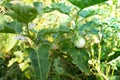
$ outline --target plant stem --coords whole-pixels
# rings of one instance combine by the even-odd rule
[[[90,49],[91,47],[91,52],[92,60],[94,60],[94,50],[92,45],[91,43]]]
[[[78,23],[79,13],[82,9],[81,9],[77,12],[76,17],[74,20],[75,22],[74,32],[75,36],[79,37],[77,36],[79,36],[78,27],[77,28]]]
[[[29,35],[30,37],[29,27],[28,29],[28,24],[25,24],[26,28],[26,32],[28,36]]]
[[[73,80],[73,79],[76,80],[76,78],[70,74],[68,73],[64,73],[63,77],[64,76],[67,76],[71,78]]]
[[[78,31],[78,26],[77,28],[78,22],[79,14],[82,9],[81,9],[77,12],[75,20],[75,27]]]
[[[112,69],[112,77],[114,74],[114,69]]]
[[[109,80],[106,75],[105,75],[101,72],[97,73],[105,79],[105,80]]]
[[[99,42],[98,44],[98,59],[100,62],[101,54],[101,46]]]
[[[29,23],[25,24],[26,28],[26,36],[28,37],[35,43],[34,37],[32,37],[29,31],[28,24]]]
[[[106,76],[108,76],[110,70],[110,66],[109,64],[106,68]]]

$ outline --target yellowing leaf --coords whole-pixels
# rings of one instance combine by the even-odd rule
[[[14,39],[15,35],[9,35],[9,37],[6,44],[5,49],[6,54],[7,53],[16,45],[17,41],[17,40]]]
[[[10,67],[13,63],[17,61],[17,59],[16,58],[12,58],[9,62],[10,63],[6,66]]]
[[[48,36],[47,40],[48,38],[48,41],[53,42],[53,37],[52,36]]]
[[[30,79],[32,75],[30,70],[29,69],[24,72],[26,73],[24,73],[27,78]]]
[[[22,71],[26,70],[29,66],[30,65],[26,62],[23,62],[19,64],[19,66]]]

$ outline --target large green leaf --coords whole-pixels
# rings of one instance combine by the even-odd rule
[[[88,75],[90,74],[90,70],[88,64],[88,60],[89,58],[87,53],[83,50],[79,50],[75,48],[71,48],[69,52],[73,60],[73,63],[80,68],[81,71]]]
[[[21,23],[17,21],[8,22],[9,18],[8,16],[0,14],[0,32],[3,33],[20,33],[22,30],[22,25],[23,27],[22,23]]]
[[[88,33],[93,34],[98,34],[98,27],[95,26],[99,26],[99,23],[98,25],[96,21],[98,20],[93,20],[91,21],[86,22],[88,23],[82,24],[78,24],[79,29],[79,33],[82,34],[84,34],[84,32]],[[86,32],[86,31],[87,31],[88,32]]]
[[[93,5],[98,4],[109,0],[69,0],[72,4],[82,9]]]
[[[20,22],[24,23],[28,23],[34,19],[35,17],[36,19],[37,11],[35,8],[28,5],[22,4],[14,4],[6,3],[6,7],[11,10],[6,13],[6,14],[10,16],[15,19],[16,19]]]
[[[15,21],[8,23],[9,22],[5,22],[3,23],[5,24],[0,26],[1,27],[0,32],[1,33],[18,33],[22,32],[22,28],[23,26],[20,22],[16,21]]]
[[[32,63],[32,67],[33,65],[35,75],[33,76],[35,76],[35,80],[46,80],[46,79],[48,76],[47,75],[49,71],[51,62],[49,59],[49,54],[50,46],[46,44],[44,44],[40,46],[37,51],[31,48],[26,49],[29,54],[30,54],[30,58]]]
[[[22,27],[23,27],[22,23],[21,23],[17,21],[14,21],[10,23],[9,22],[8,27],[14,29],[15,33],[19,33],[22,32]]]
[[[0,30],[0,33],[15,33],[15,30],[11,28],[6,25],[5,27],[4,25],[4,29]]]
[[[52,8],[61,12],[65,14],[69,14],[70,12],[70,7],[65,5],[65,3],[53,3],[51,6]]]

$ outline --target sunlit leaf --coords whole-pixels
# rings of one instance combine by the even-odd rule
[[[5,46],[5,52],[8,53],[13,47],[14,49],[15,44],[16,46],[17,40],[14,39],[15,36],[13,35],[9,35],[9,37],[7,41],[7,44]]]
[[[17,59],[16,58],[12,58],[9,62],[10,63],[6,66],[11,67],[9,66],[13,65],[13,63],[17,62]]]
[[[35,0],[22,0],[23,2],[27,3],[31,3]]]
[[[27,62],[23,62],[19,64],[19,66],[23,72],[24,71],[29,67],[29,64]]]

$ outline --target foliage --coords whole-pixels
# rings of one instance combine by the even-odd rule
[[[9,1],[3,0],[0,3],[6,11],[0,14],[0,31],[2,34],[7,33],[8,39],[6,42],[8,44],[1,46],[3,56],[1,56],[1,62],[7,59],[10,61],[8,63],[4,62],[0,65],[6,65],[7,71],[14,69],[14,66],[17,66],[18,74],[15,77],[14,72],[13,71],[12,75],[7,76],[3,76],[5,71],[1,72],[2,79],[8,79],[14,77],[18,80],[20,76],[22,76],[22,80],[26,80],[26,78],[29,80],[115,80],[120,79],[120,75],[119,71],[120,65],[120,54],[119,56],[120,48],[120,32],[119,23],[120,19],[118,18],[119,14],[120,6],[119,1],[115,0],[108,1],[106,0],[69,0],[67,1],[49,0],[48,3],[42,0],[35,2],[31,0],[27,2],[27,0],[19,1]],[[81,46],[83,42],[81,42],[77,43],[76,40],[80,39],[81,37],[85,45],[81,47],[77,47],[76,45]],[[0,42],[3,44],[5,42]]]
[[[11,80],[15,79],[13,80],[22,80],[20,79],[24,80],[28,79],[24,76],[26,75],[23,75],[23,73],[20,69],[17,63],[13,64],[12,66],[8,68],[7,66],[8,62],[8,60],[6,60],[0,59],[0,80],[9,80],[7,79]]]
[[[108,1],[106,0],[83,0],[85,1],[79,0],[69,0],[71,3],[78,7],[82,9],[96,4],[101,3],[105,1]],[[81,5],[80,6],[80,4],[81,4]]]

